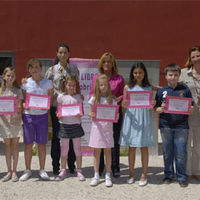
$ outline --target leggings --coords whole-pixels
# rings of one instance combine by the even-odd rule
[[[69,140],[71,139],[65,138],[61,138],[60,142],[61,148],[61,155],[62,157],[66,157],[68,155],[69,147]],[[81,138],[73,138],[72,140],[74,148],[75,155],[77,156],[81,156],[81,148],[80,144],[81,142]]]

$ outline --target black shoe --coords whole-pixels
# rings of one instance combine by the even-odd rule
[[[71,174],[75,174],[75,169],[69,169],[69,170]]]
[[[179,181],[180,188],[181,187],[187,187],[188,186],[188,182],[186,181]]]
[[[118,171],[113,171],[115,172],[111,172],[113,173],[113,177],[115,178],[119,178],[120,176],[120,172]]]
[[[174,181],[172,179],[168,178],[164,178],[163,181],[164,184],[170,184]]]
[[[57,176],[58,174],[59,176],[59,169],[53,169],[53,174]]]

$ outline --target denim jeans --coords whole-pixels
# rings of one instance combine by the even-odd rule
[[[179,129],[161,128],[160,131],[161,131],[163,152],[164,164],[164,168],[165,178],[168,178],[173,179],[174,177],[174,162],[175,160],[176,172],[176,177],[178,181],[186,181],[187,179],[186,171],[187,155],[187,147],[188,133],[188,129]]]

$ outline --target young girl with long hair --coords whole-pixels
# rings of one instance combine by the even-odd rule
[[[15,70],[9,67],[8,67],[4,69],[2,76],[2,81],[0,91],[0,96],[13,96],[17,97],[17,114],[13,115],[0,115],[0,134],[2,135],[5,145],[5,154],[8,171],[8,173],[3,177],[2,181],[5,182],[11,179],[14,182],[18,181],[17,172],[17,167],[19,151],[19,140],[23,133],[22,127],[21,110],[21,106],[23,98],[22,92],[20,88],[18,86],[16,79]],[[13,160],[13,168],[12,165],[12,158]]]
[[[100,182],[99,173],[99,167],[101,148],[102,150],[103,147],[106,158],[106,168],[105,183],[107,187],[111,187],[112,185],[112,181],[110,176],[111,168],[111,149],[114,145],[113,132],[113,124],[112,122],[92,121],[89,145],[87,145],[94,148],[94,169],[95,173],[93,178],[90,184],[91,186],[95,186]],[[111,91],[108,77],[105,75],[99,75],[96,80],[94,88],[94,92],[88,103],[90,104],[90,110],[89,115],[94,118],[95,114],[93,111],[93,106],[96,104],[117,104],[117,102],[113,99]]]
[[[82,163],[81,142],[81,138],[84,134],[83,128],[82,128],[80,119],[81,115],[77,114],[76,116],[70,116],[62,117],[58,115],[60,126],[59,133],[61,152],[61,169],[59,174],[56,178],[57,181],[63,180],[66,176],[66,164],[68,155],[69,147],[69,140],[72,139],[75,153],[76,157],[77,168],[76,170],[78,179],[83,182],[85,179],[84,175],[82,173],[81,167]],[[63,81],[62,80],[61,89],[61,94],[58,95],[57,101],[58,105],[82,104],[83,101],[81,95],[77,94],[77,90],[81,87],[79,87],[79,83],[75,76],[73,76],[67,75]]]
[[[153,145],[153,138],[152,123],[150,115],[148,108],[127,108],[123,122],[121,140],[120,144],[123,146],[129,146],[129,168],[130,172],[129,177],[126,182],[130,184],[134,182],[134,171],[135,157],[136,149],[138,146],[141,150],[142,170],[142,174],[139,183],[140,186],[145,186],[147,183],[147,179],[148,157],[148,147]],[[130,72],[130,75],[128,85],[125,86],[124,91],[124,95],[123,99],[122,106],[126,108],[127,106],[127,101],[126,99],[127,95],[127,91],[151,91],[152,89],[148,79],[147,71],[143,63],[139,62],[141,63],[134,64]]]

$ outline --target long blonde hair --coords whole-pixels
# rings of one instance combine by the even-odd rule
[[[6,67],[3,72],[2,76],[2,80],[0,90],[0,92],[1,96],[4,92],[6,88],[6,81],[4,80],[4,76],[7,74],[5,73],[12,72],[15,74],[15,78],[16,76],[15,69],[10,67]],[[17,88],[19,88],[16,78],[14,82],[13,81],[13,86]]]
[[[96,104],[100,103],[101,94],[100,91],[99,81],[101,80],[105,80],[107,82],[108,88],[106,95],[106,97],[108,104],[112,104],[113,101],[112,96],[110,85],[108,77],[104,74],[103,74],[99,76],[98,76],[95,83],[94,92],[94,99],[95,97],[94,103]]]
[[[105,52],[101,57],[98,64],[98,70],[100,74],[104,74],[103,65],[104,62],[107,57],[109,57],[111,59],[112,65],[112,74],[118,74],[118,70],[115,58],[114,57],[110,52]]]
[[[65,93],[66,91],[66,85],[68,81],[75,81],[76,85],[76,89],[75,94],[80,94],[80,86],[79,82],[76,78],[76,76],[67,75],[64,79],[61,79],[60,90],[60,92]]]

